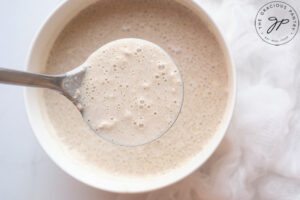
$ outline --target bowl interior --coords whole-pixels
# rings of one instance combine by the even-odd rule
[[[231,89],[224,121],[221,127],[215,137],[207,146],[206,150],[196,156],[188,163],[182,167],[163,175],[134,180],[130,179],[122,179],[111,175],[103,174],[96,174],[89,170],[77,166],[66,153],[62,152],[61,149],[51,136],[54,130],[46,114],[44,103],[41,97],[41,89],[27,88],[25,92],[25,99],[27,112],[31,125],[36,136],[42,147],[55,163],[61,167],[66,172],[75,178],[87,184],[100,189],[116,192],[131,192],[144,192],[160,188],[166,186],[179,180],[186,176],[203,164],[216,148],[222,139],[226,131],[232,114],[235,97],[235,72],[231,60],[227,46],[218,29],[209,17],[200,7],[196,2],[189,0],[180,0],[179,2],[192,9],[206,22],[208,27],[214,32],[222,47],[228,64],[229,80],[231,85]],[[55,40],[60,32],[69,21],[80,11],[97,0],[74,0],[67,1],[58,6],[45,22],[38,32],[32,45],[31,51],[28,56],[28,71],[41,72],[45,65],[50,50]]]

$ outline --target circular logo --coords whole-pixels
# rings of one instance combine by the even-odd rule
[[[298,16],[294,8],[288,4],[283,2],[277,1],[273,1],[266,4],[260,8],[256,16],[255,23],[255,27],[258,34],[262,40],[270,44],[278,46],[289,42],[294,38],[298,31],[299,25],[299,21]]]

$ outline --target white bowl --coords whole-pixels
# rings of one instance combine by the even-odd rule
[[[123,181],[104,176],[102,177],[96,176],[91,172],[78,167],[71,161],[69,157],[62,153],[60,148],[50,135],[53,130],[46,118],[45,113],[42,108],[43,101],[41,98],[41,90],[32,88],[27,88],[25,92],[25,100],[27,112],[33,130],[40,144],[53,161],[66,172],[78,180],[94,187],[109,191],[124,193],[133,193],[150,191],[156,189],[169,185],[185,177],[191,173],[204,163],[209,158],[221,141],[224,136],[230,121],[233,111],[235,99],[236,87],[235,71],[232,62],[227,46],[220,32],[212,20],[196,1],[190,0],[177,0],[182,4],[191,8],[206,22],[209,28],[213,31],[222,47],[228,63],[229,78],[231,86],[231,89],[224,122],[216,135],[215,139],[210,142],[206,147],[205,153],[194,157],[191,162],[187,163],[184,167],[156,178],[136,181],[123,180]],[[80,11],[97,0],[70,0],[63,3],[56,8],[45,21],[36,36],[29,53],[27,63],[27,71],[38,71],[45,65],[48,54],[56,38],[65,25]]]

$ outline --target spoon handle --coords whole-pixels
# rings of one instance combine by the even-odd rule
[[[62,81],[64,77],[63,75],[48,75],[33,73],[22,71],[8,69],[2,68],[0,66],[0,83],[29,86],[34,87],[39,87],[52,89],[60,91],[62,91],[61,84]]]

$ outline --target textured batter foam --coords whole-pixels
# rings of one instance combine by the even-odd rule
[[[135,176],[142,177],[160,175],[179,168],[190,162],[195,155],[201,155],[208,143],[213,140],[224,118],[228,97],[228,89],[229,85],[227,68],[224,55],[214,33],[210,32],[206,26],[193,11],[173,1],[161,0],[142,1],[138,0],[101,0],[96,4],[92,5],[77,16],[67,25],[57,39],[52,49],[44,72],[54,74],[68,71],[82,64],[88,57],[92,53],[100,47],[111,41],[122,38],[141,38],[152,42],[163,48],[173,58],[181,73],[184,85],[184,101],[180,115],[168,133],[151,143],[136,147],[124,147],[112,144],[104,140],[94,133],[83,120],[79,112],[69,100],[53,91],[44,91],[44,97],[48,116],[54,129],[53,135],[63,151],[68,153],[70,158],[79,165],[94,167],[98,172],[125,178]]]
[[[83,117],[88,121],[91,126],[99,135],[112,142],[118,144],[131,146],[144,144],[157,138],[166,132],[176,120],[181,108],[183,97],[183,85],[178,68],[168,54],[158,46],[150,42],[139,39],[128,38],[114,41],[103,46],[91,55],[83,65],[86,69],[85,77],[79,90],[81,106],[83,109]]]

